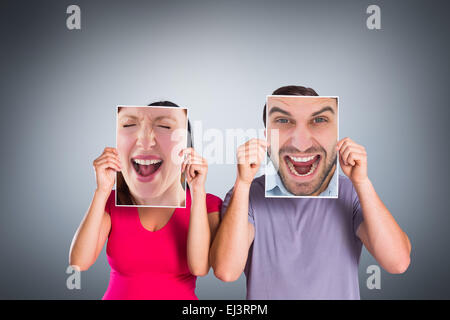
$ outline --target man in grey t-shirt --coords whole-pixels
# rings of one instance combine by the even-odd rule
[[[409,267],[411,246],[407,236],[401,229],[377,195],[367,175],[367,155],[364,148],[346,137],[333,145],[322,146],[320,140],[324,133],[315,124],[322,126],[325,120],[332,126],[337,111],[320,105],[312,106],[312,117],[304,110],[294,116],[294,111],[281,105],[272,112],[268,112],[270,119],[263,119],[289,126],[289,132],[299,132],[302,137],[286,140],[280,144],[280,160],[289,153],[296,159],[305,159],[313,155],[312,150],[316,150],[324,160],[322,166],[317,165],[317,178],[310,183],[301,183],[289,178],[289,167],[278,167],[283,186],[279,189],[285,189],[292,194],[320,195],[326,191],[332,178],[337,176],[337,168],[333,161],[333,156],[339,156],[341,169],[345,176],[339,176],[339,186],[338,199],[314,198],[265,198],[265,176],[253,179],[267,150],[271,150],[264,140],[253,139],[239,147],[237,152],[238,170],[235,185],[228,193],[222,206],[222,220],[212,245],[210,255],[215,275],[223,281],[236,281],[244,270],[247,278],[247,299],[359,299],[358,266],[361,250],[363,244],[385,270],[391,273],[402,273]],[[278,88],[272,95],[291,95],[318,96],[313,89],[297,86]],[[301,168],[301,175],[312,170]],[[316,116],[327,118],[316,121]]]

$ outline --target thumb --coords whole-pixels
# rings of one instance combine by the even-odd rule
[[[339,163],[341,167],[346,168],[349,166],[345,164],[341,154],[339,154]]]

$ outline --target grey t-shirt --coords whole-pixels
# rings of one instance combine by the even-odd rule
[[[255,226],[255,237],[249,251],[247,263],[244,271],[247,279],[247,299],[360,299],[358,277],[358,266],[363,242],[356,236],[356,231],[363,219],[359,200],[351,182],[347,177],[340,175],[338,199],[314,198],[265,198],[264,175],[253,180],[250,191],[248,220]],[[230,189],[222,205],[221,216],[225,213],[232,194]]]

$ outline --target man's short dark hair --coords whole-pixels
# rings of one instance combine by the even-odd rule
[[[314,89],[301,86],[297,86],[292,85],[288,86],[281,87],[275,90],[272,94],[273,95],[283,95],[302,96],[318,96],[317,92]],[[263,113],[263,118],[264,124],[266,127],[266,109],[267,107],[265,103]]]

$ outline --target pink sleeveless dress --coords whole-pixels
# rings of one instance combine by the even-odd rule
[[[111,218],[111,229],[108,238],[106,253],[111,268],[109,285],[103,297],[104,300],[122,300],[129,299],[140,300],[144,299],[197,300],[195,293],[196,276],[190,273],[187,263],[187,236],[189,224],[191,202],[190,191],[186,191],[186,208],[177,208],[165,226],[159,230],[153,232],[144,228],[140,220],[137,207],[115,207],[115,190],[112,190],[105,207]],[[222,200],[214,195],[207,194],[206,199],[208,213],[220,211]]]

